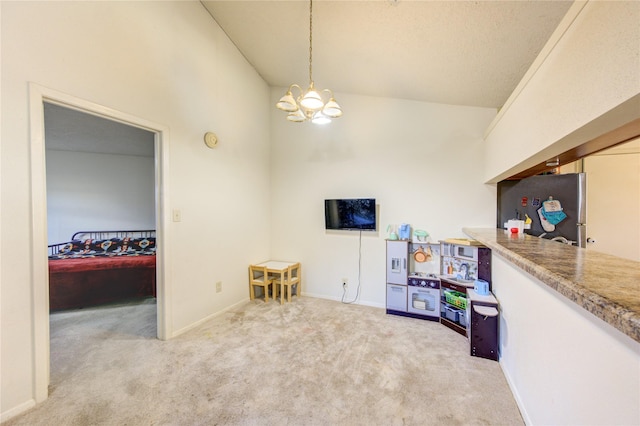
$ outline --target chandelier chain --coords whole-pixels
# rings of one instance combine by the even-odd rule
[[[276,104],[277,108],[288,113],[287,120],[293,122],[301,122],[310,121],[315,124],[327,124],[333,119],[338,118],[342,116],[342,109],[338,104],[334,98],[333,92],[329,89],[318,90],[314,86],[312,65],[313,67],[313,0],[309,0],[309,87],[305,90],[297,84],[291,84],[285,93]]]
[[[309,79],[310,85],[313,81],[312,74],[312,4],[313,0],[310,0],[309,26]]]

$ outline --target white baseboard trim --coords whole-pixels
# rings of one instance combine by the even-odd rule
[[[249,298],[242,300],[235,304],[215,313],[209,315],[181,329],[174,332],[169,338],[174,338],[191,330],[206,322],[211,319],[223,314],[228,311],[238,307],[249,302]],[[302,297],[308,297],[332,300],[339,302],[341,302],[341,298],[331,297],[321,294],[306,293],[302,292]],[[384,309],[386,307],[382,304],[365,301],[357,301],[352,303],[353,304],[367,306]]]
[[[4,412],[0,413],[0,424],[31,409],[36,405],[35,399],[31,399],[23,403]]]
[[[195,328],[211,319],[221,315],[229,311],[249,302],[249,298],[247,298],[227,307],[222,310],[209,315],[181,329],[174,332],[169,338],[174,338]]]
[[[510,376],[508,371],[503,364],[502,360],[500,360],[499,363],[504,376],[506,379],[509,387],[513,395],[523,420],[526,425],[531,425],[532,423],[526,410],[523,402],[519,394],[517,389]]]
[[[342,301],[341,296],[340,298],[329,296],[323,294],[307,293],[303,292],[302,295],[304,297],[309,297],[335,301],[340,302]],[[385,305],[367,301],[363,301],[359,300],[348,304],[354,304],[373,307],[378,308],[385,309]],[[353,296],[345,301],[350,303],[352,299],[353,301]]]

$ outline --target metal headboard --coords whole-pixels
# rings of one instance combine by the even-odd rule
[[[98,240],[114,238],[123,238],[127,237],[134,238],[146,238],[155,237],[155,230],[119,230],[117,231],[79,231],[73,234],[70,241],[51,245],[48,245],[48,253],[50,256],[58,254],[61,248],[67,244],[72,240],[79,240],[83,241],[89,239]]]
[[[155,230],[119,230],[117,231],[79,231],[73,234],[70,240],[102,239],[131,237],[132,238],[155,237]]]

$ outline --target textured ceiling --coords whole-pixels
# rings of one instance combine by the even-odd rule
[[[450,104],[499,108],[503,105],[547,41],[571,5],[573,1],[412,1],[408,0],[346,1],[314,0],[313,5],[313,77],[316,87],[340,92]],[[308,86],[309,26],[309,1],[267,1],[201,1],[209,12],[247,59],[270,86],[283,87],[296,83],[304,87]]]
[[[407,0],[349,1],[314,0],[313,16],[313,75],[317,88],[329,88],[338,92],[461,105],[496,107],[502,106],[553,32],[572,3],[568,1],[411,1]],[[205,1],[201,2],[242,53],[269,85],[285,87],[292,83],[308,85],[309,23],[309,3],[305,1]],[[153,133],[55,105],[45,104],[46,149],[55,149],[153,156]]]

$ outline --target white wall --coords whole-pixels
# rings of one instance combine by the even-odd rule
[[[2,119],[0,277],[1,304],[0,403],[2,420],[31,407],[35,403],[34,370],[34,313],[32,309],[33,286],[46,286],[45,282],[32,282],[33,252],[45,255],[45,248],[31,247],[31,187],[28,82],[166,126],[170,161],[166,173],[168,186],[158,193],[168,198],[170,207],[182,210],[182,222],[168,223],[167,280],[169,284],[169,336],[248,297],[246,278],[248,263],[269,257],[270,219],[268,210],[255,207],[269,205],[269,88],[228,39],[199,2],[0,2],[2,51],[1,86]],[[203,136],[208,130],[218,133],[220,144],[214,151],[205,147]],[[215,293],[215,281],[223,281],[223,293]]]
[[[150,157],[52,150],[46,150],[48,244],[68,241],[75,232],[83,230],[116,230],[155,229],[155,201],[154,158]]]
[[[587,236],[596,242],[587,245],[588,249],[640,262],[640,198],[640,153],[615,153],[594,155],[584,159],[584,170],[587,175]]]
[[[637,45],[640,38],[640,2],[630,1],[607,2],[589,1],[575,3],[546,46],[532,69],[495,120],[486,136],[484,180],[496,182],[557,155],[640,117],[640,50]]]
[[[514,393],[527,424],[546,425],[640,425],[640,344],[590,313],[494,253],[492,260],[493,291],[500,304],[500,363]]]
[[[327,298],[340,299],[342,295],[342,278],[348,278],[350,291],[347,300],[353,300],[358,281],[359,237],[357,232],[339,231],[324,231],[324,198],[375,197],[379,211],[377,233],[364,232],[362,238],[362,266],[360,303],[383,307],[385,302],[385,242],[387,225],[407,222],[415,228],[428,230],[434,240],[463,236],[461,229],[462,224],[492,227],[495,222],[495,188],[482,183],[483,132],[495,115],[495,109],[454,106],[335,93],[344,111],[344,116],[327,126],[287,122],[283,113],[273,108],[273,119],[271,204],[273,229],[271,256],[285,260],[300,260],[302,265],[305,294]],[[284,93],[285,89],[272,89],[272,104]]]

